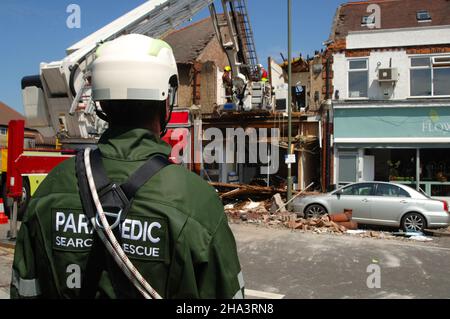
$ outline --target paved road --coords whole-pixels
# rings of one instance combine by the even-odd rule
[[[267,298],[442,298],[450,298],[450,239],[439,238],[427,243],[422,243],[362,238],[349,236],[321,235],[281,229],[270,229],[249,225],[240,225],[232,224],[232,229],[236,237],[238,248],[247,288],[248,297]],[[0,247],[0,299],[8,298],[13,250]],[[371,264],[380,265],[381,275],[381,288],[368,289],[366,282],[368,277],[367,268]],[[5,235],[4,226],[0,226],[0,235]]]
[[[9,299],[9,286],[11,278],[11,267],[13,260],[13,250],[2,247],[0,247],[0,299]]]
[[[233,232],[235,233],[247,288],[282,295],[286,298],[450,298],[450,239],[438,238],[431,242],[423,243],[330,235],[321,235],[281,229],[270,229],[248,225],[232,225]],[[381,288],[370,289],[367,285],[368,276],[372,274],[367,272],[367,267],[372,263],[380,266]]]

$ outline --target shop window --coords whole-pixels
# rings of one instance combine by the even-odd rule
[[[416,149],[367,149],[364,155],[370,156],[374,156],[375,160],[375,171],[374,175],[376,181],[395,182],[413,182],[416,178]]]
[[[421,157],[421,181],[428,182],[426,181],[435,182],[448,182],[450,179],[450,149],[422,149],[420,157]]]
[[[368,65],[368,59],[357,59],[353,60],[349,60],[348,88],[348,98],[368,98],[368,84],[369,80]]]
[[[450,57],[441,56],[437,57],[417,57],[411,58],[410,81],[410,95],[414,97],[450,96]]]

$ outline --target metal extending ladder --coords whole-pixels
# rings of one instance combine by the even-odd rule
[[[210,5],[215,0],[151,0],[144,3],[66,49],[67,56],[59,61],[41,64],[41,81],[45,84],[45,106],[48,116],[45,121],[39,122],[35,127],[50,136],[56,133],[65,139],[94,140],[103,130],[103,126],[99,127],[98,123],[101,123],[96,116],[90,96],[90,91],[85,78],[85,73],[94,59],[96,50],[100,43],[114,39],[126,34],[143,34],[155,38],[162,38],[177,27],[191,19],[196,13]],[[73,70],[75,69],[72,84],[72,89],[68,80],[71,76]]]
[[[240,33],[240,37],[244,43],[242,43],[245,48],[244,52],[246,61],[247,68],[249,69],[249,77],[252,81],[256,81],[260,80],[258,74],[259,71],[258,66],[259,63],[256,51],[254,37],[248,13],[247,6],[247,0],[233,0],[235,19],[239,24],[238,32]]]
[[[247,9],[247,4],[246,0],[222,0],[222,4],[224,15],[223,19],[218,17],[214,4],[210,4],[210,10],[213,22],[218,39],[228,56],[234,74],[244,73],[251,81],[258,81],[259,77],[258,60],[255,47],[253,34]],[[222,29],[224,26],[228,32],[227,36]]]
[[[155,38],[162,38],[177,27],[191,18],[202,9],[214,2],[214,0],[154,0],[148,1],[132,11],[117,19],[108,25],[85,38],[67,49],[69,56],[74,53],[76,60],[84,55],[88,55],[95,49],[99,42],[112,40],[122,35],[133,33],[146,35]]]
[[[182,23],[185,22],[195,15],[197,12],[214,2],[214,0],[170,0],[156,8],[150,13],[147,20],[133,28],[130,33],[135,33],[144,34],[156,38],[162,38],[169,32],[174,29]]]

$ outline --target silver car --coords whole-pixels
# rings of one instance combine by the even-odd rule
[[[378,182],[361,182],[347,185],[332,192],[320,195],[303,197],[295,199],[293,205],[296,212],[301,213],[306,217],[316,217],[327,213],[332,214],[341,213],[346,209],[351,209],[353,212],[353,220],[362,224],[367,224],[400,227],[405,231],[421,231],[427,228],[441,228],[449,226],[450,222],[450,215],[448,209],[448,203],[445,201],[433,199],[424,194],[404,185],[392,183]]]

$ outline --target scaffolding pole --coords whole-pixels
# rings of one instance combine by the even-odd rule
[[[292,154],[292,66],[291,62],[292,60],[292,0],[288,0],[288,158],[290,158]],[[287,188],[287,202],[289,202],[288,209],[290,212],[292,208],[292,203],[290,202],[292,197],[292,185],[293,187],[292,178],[292,165],[289,160],[288,167]]]

